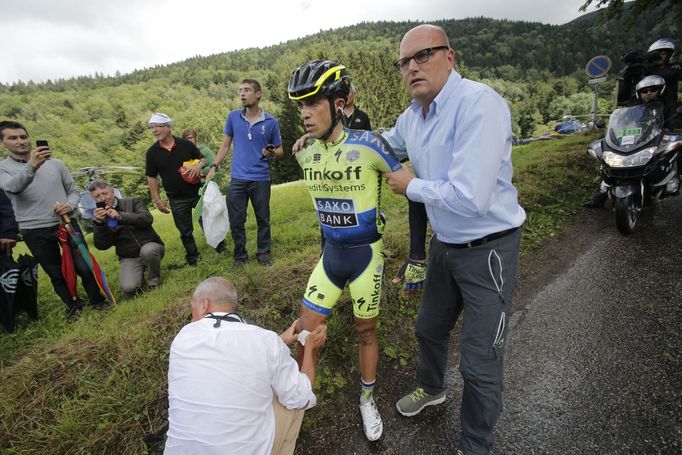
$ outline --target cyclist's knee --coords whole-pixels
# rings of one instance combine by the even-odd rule
[[[317,327],[323,323],[327,316],[316,312],[309,308],[302,305],[301,310],[300,316],[296,328],[296,332],[303,330],[313,331]]]

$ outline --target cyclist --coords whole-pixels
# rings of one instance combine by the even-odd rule
[[[328,317],[347,283],[352,297],[355,325],[359,340],[359,359],[362,388],[360,398],[360,408],[365,435],[370,440],[376,440],[382,436],[383,425],[373,397],[378,357],[377,328],[384,262],[382,252],[382,234],[384,226],[380,203],[382,173],[400,170],[401,165],[383,138],[369,131],[345,129],[341,120],[350,88],[350,78],[344,66],[327,60],[316,60],[305,63],[292,72],[288,86],[289,98],[297,102],[307,133],[314,141],[295,155],[303,171],[305,183],[310,193],[326,240],[322,256],[310,277],[302,300],[300,320],[298,330],[312,331]]]

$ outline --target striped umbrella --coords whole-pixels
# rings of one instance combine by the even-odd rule
[[[104,272],[88,249],[87,245],[80,232],[75,230],[71,224],[70,218],[66,215],[62,216],[64,222],[60,226],[60,231],[63,227],[67,234],[75,243],[82,258],[92,273],[101,291],[112,304],[116,304],[116,300],[109,286]],[[70,250],[70,248],[66,248],[66,250]],[[73,264],[73,259],[70,260]],[[64,272],[64,265],[62,269]]]

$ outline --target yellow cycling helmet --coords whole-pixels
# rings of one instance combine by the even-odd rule
[[[288,84],[288,94],[289,98],[296,101],[320,95],[329,98],[341,97],[346,101],[350,90],[350,77],[347,72],[345,66],[333,62],[328,60],[313,60],[302,65],[292,72]]]

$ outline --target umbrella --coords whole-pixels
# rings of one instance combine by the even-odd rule
[[[65,224],[60,224],[58,231],[58,240],[60,244],[62,252],[62,260],[61,269],[62,275],[65,281],[72,300],[75,301],[78,299],[77,292],[77,277],[72,252],[68,242],[68,238],[69,234]]]
[[[76,231],[71,224],[70,219],[67,215],[63,215],[63,221],[65,222],[60,225],[60,230],[63,228],[71,239],[74,241],[82,258],[92,273],[101,291],[112,304],[116,304],[116,300],[107,282],[104,272],[88,249],[87,245],[80,232]]]
[[[17,307],[27,312],[30,317],[34,320],[38,319],[37,297],[38,281],[38,265],[33,257],[27,254],[23,254],[18,257],[17,262],[19,269],[19,278],[16,291],[15,300]]]
[[[19,268],[10,257],[5,257],[0,260],[0,321],[10,333],[14,332],[15,326],[15,319],[16,309],[14,304],[18,278],[19,278]]]

